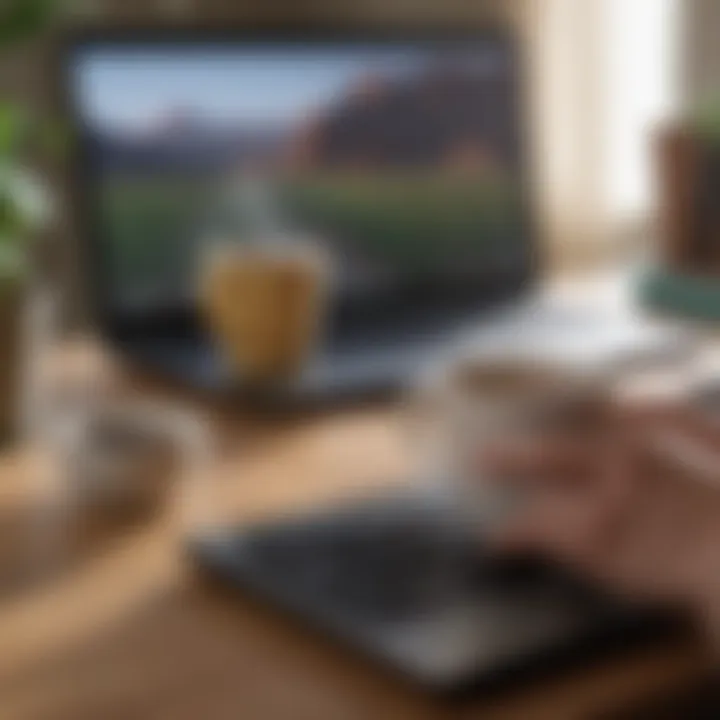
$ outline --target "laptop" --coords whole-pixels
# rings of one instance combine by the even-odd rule
[[[69,42],[64,66],[68,99],[79,130],[79,199],[90,270],[90,290],[101,336],[123,357],[188,384],[224,394],[238,388],[238,380],[217,353],[196,310],[197,271],[205,242],[243,225],[221,201],[230,177],[260,171],[276,220],[319,239],[337,267],[327,330],[317,353],[283,393],[283,399],[338,398],[403,387],[423,365],[464,344],[530,343],[562,347],[561,336],[594,360],[637,348],[643,333],[590,307],[568,313],[567,306],[541,301],[535,290],[539,261],[531,204],[520,49],[510,32],[496,28],[468,28],[451,32],[368,32],[249,30],[213,34],[127,31],[82,34]],[[360,650],[427,688],[451,690],[533,667],[656,632],[658,616],[613,601],[548,567],[498,565],[460,525],[443,499],[410,489],[255,527],[226,527],[188,541],[189,555],[196,566],[233,589],[253,593]]]
[[[205,245],[218,235],[235,233],[241,243],[236,198],[227,199],[230,178],[261,169],[271,199],[269,212],[292,233],[312,234],[333,259],[334,273],[329,322],[318,351],[286,392],[298,395],[358,394],[402,384],[420,360],[428,357],[460,329],[499,305],[520,297],[532,284],[538,265],[528,186],[520,57],[510,32],[498,29],[438,33],[270,31],[183,35],[179,32],[88,32],[69,41],[64,66],[68,101],[78,129],[78,209],[87,251],[89,290],[100,331],[122,354],[193,385],[225,391],[238,380],[212,346],[196,308],[197,269]]]

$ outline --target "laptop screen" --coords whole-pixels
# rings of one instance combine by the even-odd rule
[[[357,304],[374,295],[425,286],[440,292],[465,287],[480,289],[489,280],[520,274],[528,267],[530,242],[526,211],[517,61],[512,42],[496,34],[472,38],[355,40],[263,39],[212,40],[96,39],[73,46],[69,65],[71,97],[84,151],[88,212],[93,218],[92,239],[102,258],[100,287],[106,306],[123,313],[140,314],[193,304],[202,250],[219,237],[243,243],[250,238],[258,217],[288,238],[311,237],[329,253],[336,271],[335,294],[344,301]]]

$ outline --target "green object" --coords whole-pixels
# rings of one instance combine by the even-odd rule
[[[648,309],[658,312],[688,319],[705,322],[720,322],[720,277],[699,276],[658,267],[649,271],[641,280],[638,293],[641,304]]]
[[[33,116],[27,108],[3,98],[0,102],[0,445],[15,438],[22,355],[22,309],[28,271],[28,247],[39,232],[48,226],[52,216],[52,204],[49,192],[31,167],[33,158],[57,145],[55,127]],[[0,53],[32,38],[50,25],[60,4],[59,0],[0,0]]]
[[[39,231],[47,227],[52,217],[52,204],[49,192],[39,178],[31,169],[31,158],[39,153],[46,155],[60,144],[60,128],[54,123],[39,120],[25,107],[4,99],[0,103],[0,285],[12,283],[24,277],[27,271],[27,246]],[[16,43],[28,40],[50,26],[63,4],[60,0],[0,0],[0,51]]]
[[[720,146],[720,99],[713,97],[702,102],[695,108],[690,119],[690,126],[699,139],[711,146]]]
[[[58,0],[4,0],[0,5],[0,45],[5,46],[29,39],[47,28],[56,14],[61,4]]]

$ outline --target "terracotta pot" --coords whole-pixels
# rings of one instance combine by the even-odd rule
[[[17,282],[0,281],[0,444],[6,444],[15,437],[20,381],[21,316],[23,296],[22,284]]]
[[[670,270],[706,275],[720,275],[720,146],[707,142],[687,128],[673,127],[662,131],[658,136],[656,147],[656,158],[658,182],[660,227],[663,259]]]

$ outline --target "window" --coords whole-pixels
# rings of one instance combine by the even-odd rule
[[[616,232],[649,217],[653,207],[653,187],[651,145],[653,128],[676,110],[678,100],[677,69],[678,44],[681,0],[538,0],[530,5],[534,10],[531,38],[534,42],[534,77],[537,111],[541,201],[551,239],[562,247],[586,243],[606,243],[619,236]]]

